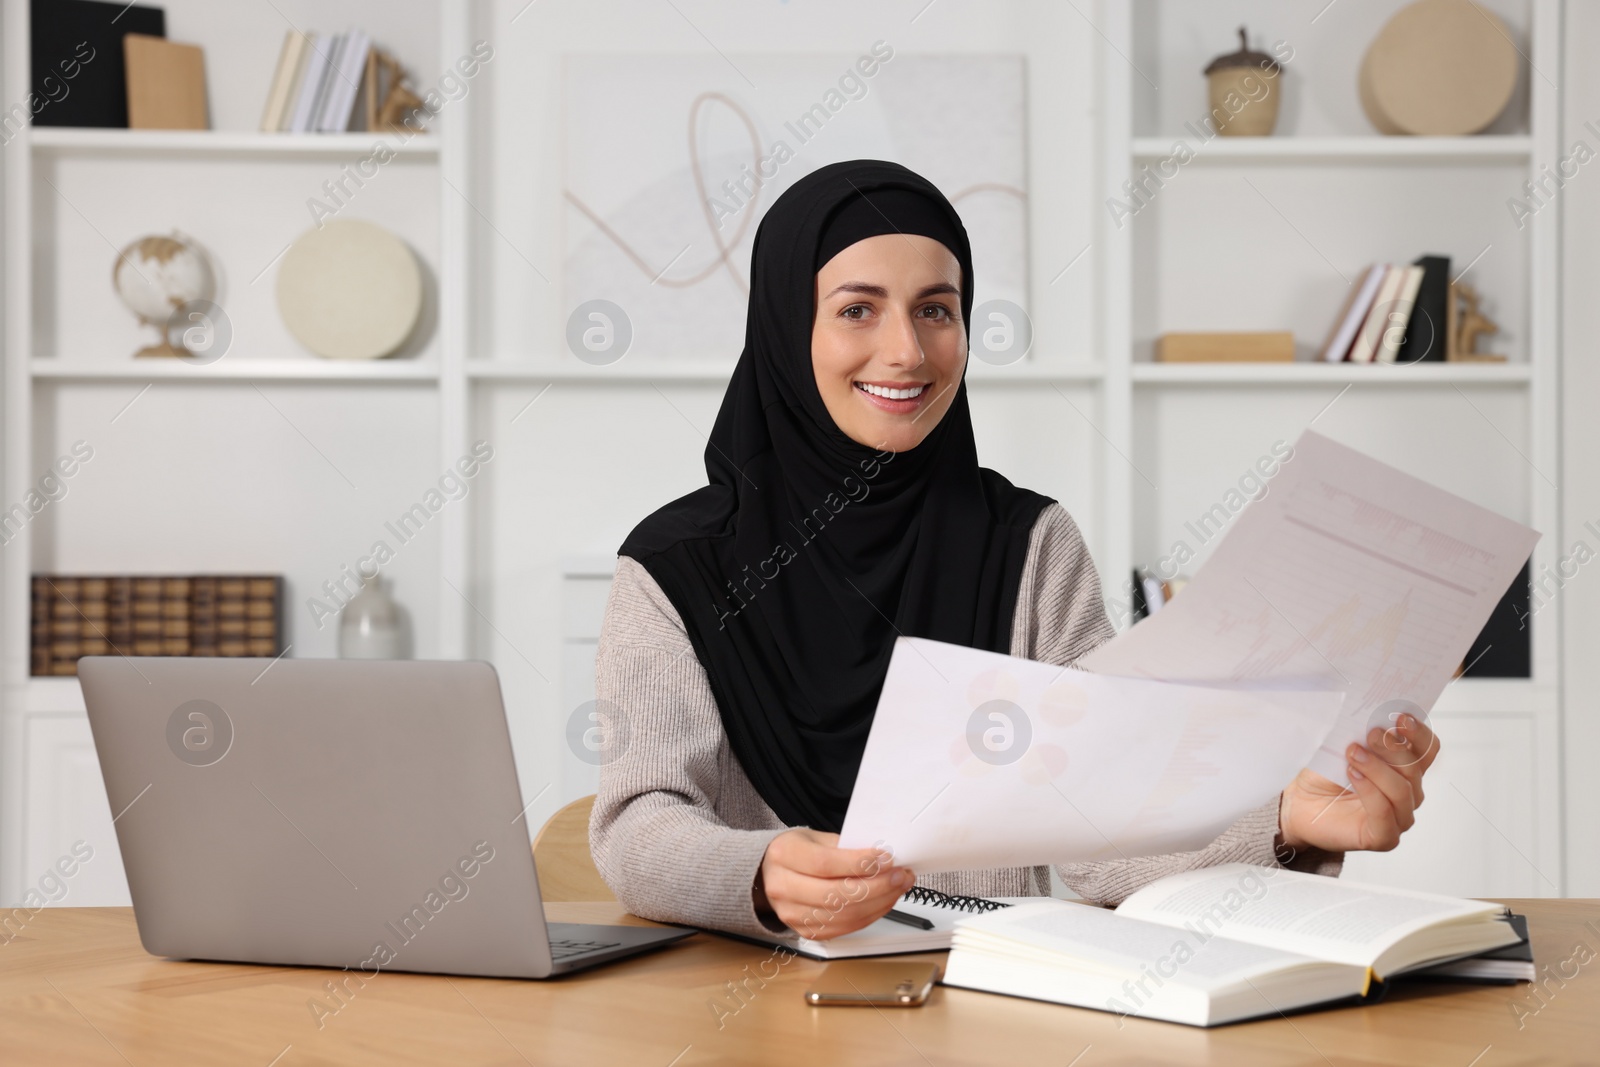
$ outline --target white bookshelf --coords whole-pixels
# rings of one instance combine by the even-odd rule
[[[406,136],[382,133],[296,134],[217,130],[187,131],[92,129],[56,127],[30,128],[25,135],[36,154],[85,154],[101,156],[166,155],[175,157],[240,155],[259,156],[366,156],[381,148],[398,155],[436,158],[440,152],[440,138],[435,132]]]
[[[83,714],[84,702],[82,692],[76,678],[31,678],[21,689],[19,703],[23,713],[43,714]]]
[[[621,21],[606,3],[555,8],[479,0],[285,1],[224,16],[211,0],[169,0],[169,17],[198,25],[225,130],[200,132],[34,129],[5,147],[4,502],[14,501],[83,425],[105,435],[104,476],[119,507],[170,509],[190,538],[167,546],[70,496],[0,552],[0,904],[15,900],[45,857],[33,843],[67,835],[100,799],[50,794],[76,779],[30,766],[44,745],[63,768],[93,764],[76,681],[27,677],[29,574],[36,570],[221,570],[277,558],[302,597],[364,545],[376,516],[405,504],[480,437],[494,441],[498,459],[390,576],[415,623],[419,657],[493,659],[501,672],[526,796],[565,779],[564,718],[586,683],[563,628],[563,560],[608,555],[634,521],[696,470],[733,358],[588,366],[561,350],[561,238],[559,58],[567,50],[707,51],[691,23],[719,13],[718,47],[733,57],[772,50],[840,51],[845,18],[886,19],[882,33],[907,50],[1026,52],[1029,72],[1030,244],[1036,351],[1020,364],[968,368],[981,459],[1017,482],[1059,496],[1083,527],[1109,592],[1276,436],[1290,439],[1308,422],[1380,457],[1407,456],[1416,472],[1547,531],[1535,567],[1554,561],[1557,497],[1537,473],[1558,465],[1555,308],[1557,207],[1542,209],[1523,231],[1450,234],[1450,212],[1494,201],[1558,156],[1555,90],[1532,77],[1507,123],[1478,138],[1390,138],[1371,133],[1342,83],[1377,24],[1403,0],[1341,0],[1310,26],[1324,0],[1103,0],[1090,8],[1016,3],[1012,19],[992,18],[988,0],[944,0],[906,35],[903,17],[827,0],[781,43],[736,0],[684,13],[664,5]],[[397,359],[347,364],[304,355],[274,319],[271,258],[309,222],[302,203],[343,166],[374,152],[373,134],[275,136],[251,130],[282,31],[278,6],[303,27],[393,29],[407,64],[426,80],[483,35],[496,43],[495,82],[448,106],[429,134],[386,143],[397,155],[349,210],[398,231],[418,253],[435,296],[420,345]],[[1443,767],[1427,813],[1490,866],[1463,874],[1473,892],[1549,893],[1560,874],[1555,611],[1534,619],[1534,679],[1453,682],[1436,709],[1458,765]],[[1497,301],[1509,363],[1395,367],[1310,363],[1166,365],[1149,362],[1149,344],[1161,329],[1293,329],[1302,347],[1317,344],[1341,297],[1338,270],[1441,250],[1463,265],[1490,244],[1473,277]],[[65,288],[77,272],[103,301],[114,247],[198,216],[222,240],[236,349],[211,365],[131,359],[146,334],[90,332]],[[1257,41],[1293,34],[1300,54],[1290,84],[1303,100],[1274,138],[1207,141],[1151,206],[1117,228],[1102,207],[1139,168],[1164,160],[1203,106],[1205,59],[1234,47],[1241,20]],[[1491,0],[1539,71],[1559,81],[1560,0]],[[27,2],[2,0],[5,99],[26,94]],[[1419,885],[1453,861],[1424,839],[1403,867],[1369,866],[1362,874]],[[259,19],[252,72],[230,73],[219,59],[240,33],[228,20]],[[292,655],[333,655],[331,635],[312,631],[293,604]],[[1469,796],[1540,865],[1539,879],[1454,796]],[[227,451],[268,499],[261,507],[206,459]],[[534,826],[569,797],[552,788],[528,815]],[[101,192],[108,166],[128,180],[122,199]],[[1508,776],[1494,760],[1508,751],[1524,762]],[[1356,212],[1373,203],[1391,205],[1375,223]],[[1392,247],[1359,242],[1392,230]]]
[[[466,375],[474,380],[508,382],[571,382],[591,384],[614,383],[676,382],[726,384],[733,368],[725,363],[701,363],[685,361],[650,363],[621,361],[611,365],[586,365],[570,358],[565,362],[469,361]],[[1044,367],[1028,365],[1009,367],[970,366],[966,380],[978,387],[1024,386],[1055,383],[1080,385],[1096,383],[1103,377],[1104,369],[1096,363],[1077,367]]]
[[[1131,369],[1133,383],[1144,385],[1306,385],[1348,384],[1368,388],[1459,385],[1517,386],[1530,383],[1533,369],[1528,364],[1490,363],[1402,364],[1360,364],[1305,361],[1292,363],[1136,363]]]
[[[1387,137],[1370,130],[1354,97],[1354,73],[1370,36],[1402,3],[1372,0],[1323,7],[1250,0],[1144,0],[1100,5],[1106,122],[1101,141],[1103,198],[1123,197],[1123,182],[1149,174],[1182,142],[1192,154],[1122,226],[1102,218],[1104,405],[1109,446],[1102,474],[1112,549],[1099,560],[1107,583],[1126,583],[1129,568],[1157,561],[1162,530],[1175,530],[1275,436],[1290,441],[1307,424],[1545,531],[1532,563],[1535,579],[1559,554],[1557,320],[1559,205],[1544,206],[1519,229],[1510,223],[1504,202],[1561,155],[1557,128],[1562,6],[1559,0],[1502,0],[1485,5],[1506,20],[1523,55],[1524,79],[1505,118],[1474,137]],[[1399,851],[1349,856],[1350,876],[1455,892],[1555,895],[1562,889],[1558,612],[1532,618],[1532,679],[1457,679],[1433,710],[1445,748],[1429,780],[1429,805]],[[1371,262],[1407,262],[1429,251],[1451,254],[1453,275],[1467,267],[1502,328],[1489,347],[1509,357],[1504,363],[1388,365],[1327,364],[1313,359],[1350,278]],[[1243,22],[1255,48],[1290,39],[1297,55],[1285,67],[1285,107],[1273,137],[1204,140],[1185,119],[1207,111],[1202,66]],[[1163,364],[1150,361],[1154,338],[1166,330],[1293,329],[1298,347],[1294,364]]]
[[[1212,161],[1297,162],[1441,160],[1464,161],[1528,160],[1533,150],[1532,138],[1524,135],[1486,135],[1466,137],[1386,137],[1377,135],[1268,137],[1202,140],[1186,129],[1167,137],[1134,137],[1130,153],[1135,161],[1144,162],[1172,157],[1176,143],[1182,142],[1195,155],[1191,163]]]
[[[198,132],[29,127],[5,148],[4,499],[13,503],[74,436],[91,440],[103,471],[137,489],[126,501],[133,524],[72,514],[73,491],[13,536],[0,555],[0,903],[13,903],[54,856],[55,841],[95,835],[97,856],[116,855],[77,680],[28,677],[30,573],[57,569],[108,572],[271,570],[287,573],[301,600],[343,560],[325,544],[369,542],[374,515],[422,491],[470,447],[466,375],[466,206],[457,190],[469,188],[467,109],[453,102],[424,133],[266,134],[252,128],[286,25],[334,31],[365,24],[424,82],[471,47],[475,5],[464,0],[407,0],[395,5],[298,0],[228,15],[203,0],[168,2],[169,25],[182,24],[206,50],[213,123],[231,126]],[[315,222],[303,205],[350,164],[381,155],[381,168],[341,211],[385,225],[411,244],[430,282],[418,342],[388,360],[322,360],[299,347],[276,320],[272,269],[288,242]],[[131,358],[153,335],[116,311],[108,280],[116,249],[134,237],[175,228],[202,240],[223,272],[219,302],[233,318],[234,346],[214,363]],[[464,507],[437,515],[427,539],[390,577],[406,587],[418,656],[466,657],[469,606],[454,589],[469,589]],[[28,2],[3,0],[4,98],[25,99],[28,87]],[[72,903],[126,903],[120,868],[112,864],[73,890]],[[310,633],[294,602],[284,604],[293,654],[333,655],[332,633]],[[185,517],[193,542],[171,553],[127,526],[158,526],[173,510]],[[233,32],[218,19],[259,19],[259,34]],[[338,513],[339,496],[362,496],[366,514]],[[364,462],[373,449],[392,458],[392,469]],[[177,485],[184,470],[201,495],[194,500]],[[237,459],[208,465],[206,449]],[[92,315],[79,315],[80,298],[95,304]]]
[[[278,359],[229,359],[225,357],[212,363],[190,363],[183,360],[146,359],[127,363],[113,363],[55,358],[31,360],[30,373],[35,382],[88,381],[150,381],[204,383],[222,381],[437,382],[441,373],[438,364],[416,360],[336,361],[294,357]]]

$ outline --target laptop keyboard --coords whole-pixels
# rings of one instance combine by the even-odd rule
[[[619,947],[623,943],[587,940],[553,939],[550,943],[552,961],[558,961],[578,955]]]

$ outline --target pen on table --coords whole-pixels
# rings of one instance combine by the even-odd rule
[[[885,914],[884,918],[923,930],[935,930],[935,924],[928,919],[895,909],[891,909]]]

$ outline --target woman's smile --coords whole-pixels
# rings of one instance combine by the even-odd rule
[[[906,414],[916,412],[930,396],[928,382],[858,381],[853,382],[857,394],[867,403],[880,410],[895,414]]]

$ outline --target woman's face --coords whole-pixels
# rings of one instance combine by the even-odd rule
[[[940,241],[921,235],[885,234],[857,241],[834,256],[817,273],[812,355],[818,390],[836,425],[854,441],[880,450],[905,451],[919,444],[947,412],[963,373],[967,352],[960,297],[961,268],[955,256]]]

